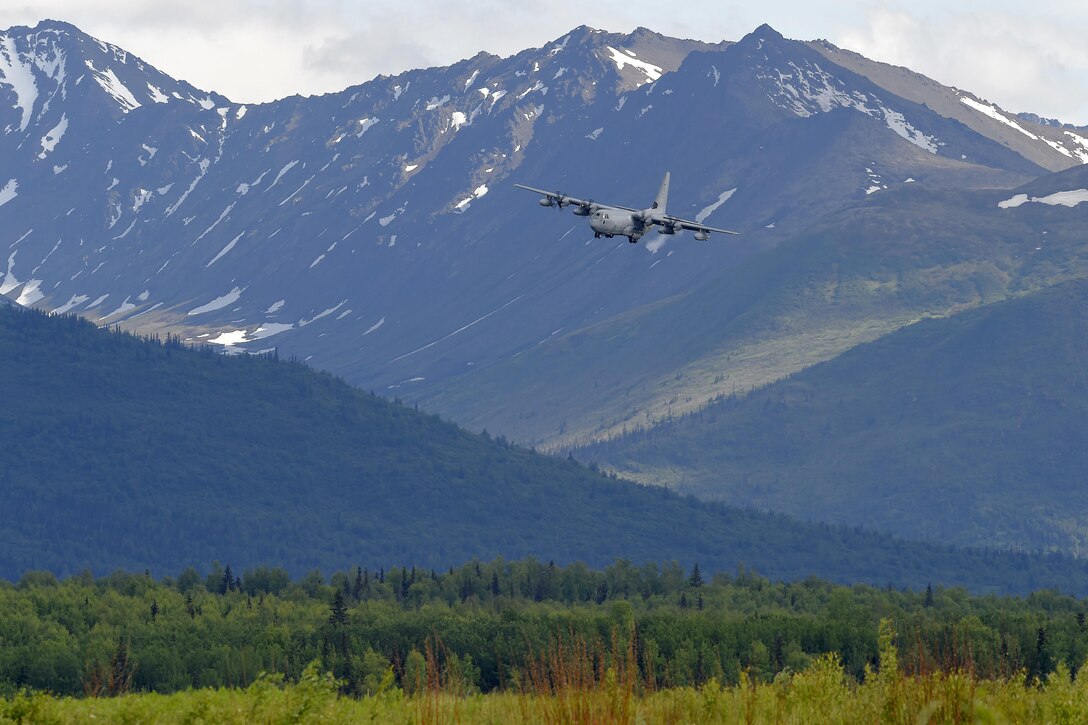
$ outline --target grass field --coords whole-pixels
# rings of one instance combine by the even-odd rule
[[[431,681],[412,696],[393,686],[391,673],[374,694],[358,699],[339,696],[336,680],[311,666],[297,683],[284,685],[277,677],[263,677],[246,689],[203,689],[166,695],[139,693],[110,698],[56,698],[43,693],[22,693],[0,702],[0,722],[39,723],[319,723],[817,723],[1088,723],[1088,677],[1074,678],[1063,664],[1043,683],[1028,683],[1023,674],[1000,680],[981,680],[964,670],[906,677],[898,670],[892,649],[884,648],[881,670],[868,673],[863,685],[846,676],[835,655],[824,656],[800,673],[782,673],[771,683],[755,683],[743,675],[738,685],[725,688],[713,680],[700,687],[652,690],[652,684],[625,678],[626,666],[603,669],[577,656],[542,661],[518,690],[479,694],[463,693],[456,682]]]

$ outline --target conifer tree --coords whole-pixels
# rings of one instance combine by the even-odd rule
[[[337,589],[334,594],[331,605],[331,609],[329,619],[329,623],[334,627],[338,627],[344,625],[347,620],[347,610],[343,595],[340,589]]]

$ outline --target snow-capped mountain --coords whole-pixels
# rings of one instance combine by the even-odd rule
[[[906,184],[942,189],[1016,186],[1043,173],[1084,161],[1088,138],[1072,130],[1032,124],[973,96],[821,44],[789,41],[765,25],[734,44],[710,45],[660,36],[645,29],[623,36],[582,27],[547,45],[504,59],[482,53],[451,66],[380,77],[336,94],[245,106],[171,79],[145,62],[62,23],[45,22],[34,28],[10,28],[0,42],[0,294],[52,311],[80,313],[98,322],[251,349],[277,347],[367,387],[428,399],[449,387],[487,388],[488,370],[640,306],[671,298],[716,277],[739,261],[805,232],[817,219]],[[670,211],[744,232],[738,240],[647,237],[638,247],[621,240],[595,240],[582,219],[541,209],[514,181],[626,205],[648,204],[665,169],[673,173]]]

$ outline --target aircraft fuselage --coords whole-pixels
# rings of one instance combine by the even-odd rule
[[[626,236],[634,243],[646,230],[645,223],[634,214],[625,210],[606,207],[595,210],[590,216],[590,225],[596,236],[612,237],[617,235]]]

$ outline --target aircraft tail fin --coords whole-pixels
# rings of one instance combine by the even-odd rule
[[[666,171],[664,176],[657,196],[651,208],[659,214],[665,214],[669,190],[670,178],[670,172]]]

